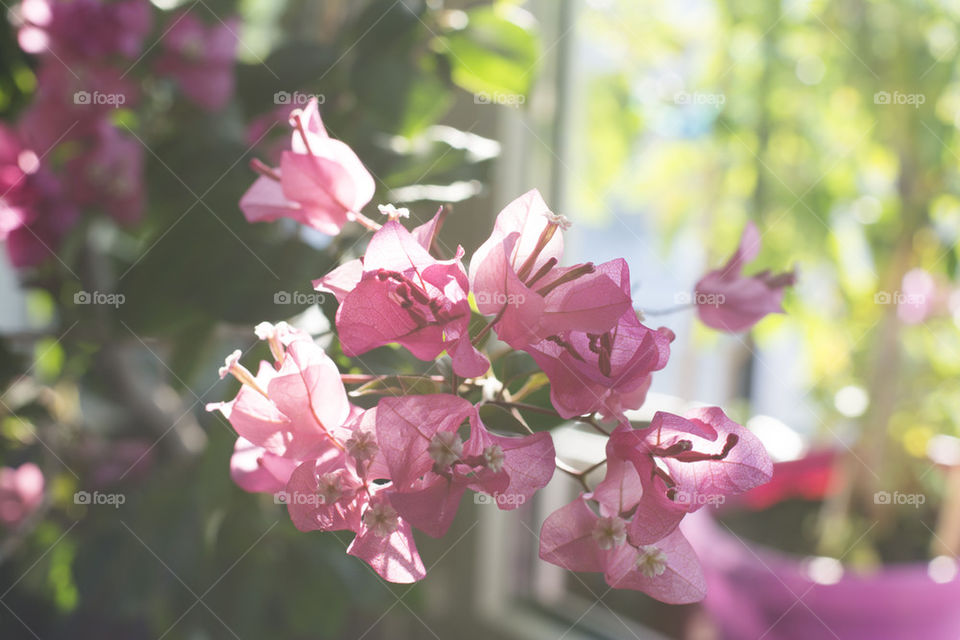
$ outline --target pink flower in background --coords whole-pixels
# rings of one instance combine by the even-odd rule
[[[312,99],[302,111],[293,111],[294,131],[291,144],[292,150],[282,152],[280,169],[259,168],[262,174],[241,198],[240,206],[249,222],[256,222],[289,218],[330,235],[337,235],[345,223],[354,219],[374,195],[375,187],[373,178],[350,147],[344,143],[329,137],[323,124],[316,99]]]
[[[551,402],[560,415],[567,418],[599,412],[604,416],[622,419],[624,410],[640,408],[651,382],[653,372],[661,369],[667,364],[673,333],[665,329],[653,330],[641,324],[634,309],[628,308],[612,328],[602,332],[568,331],[552,336],[526,349],[551,380]],[[621,259],[597,266],[597,273],[605,275],[620,288],[624,296],[630,296],[630,277],[626,262]]]
[[[745,265],[756,257],[760,250],[760,234],[753,222],[748,222],[736,251],[724,267],[707,273],[696,285],[695,294],[698,314],[703,323],[715,329],[731,332],[746,331],[769,313],[782,313],[781,304],[785,288],[795,283],[795,273],[791,271],[777,275],[764,271],[751,276],[745,276],[741,273]]]
[[[0,241],[4,241],[11,262],[17,267],[34,266],[51,257],[58,248],[62,238],[77,219],[79,212],[64,196],[60,181],[42,165],[39,156],[31,149],[23,145],[15,133],[0,125],[0,234]]]
[[[470,283],[480,313],[497,317],[495,328],[499,337],[515,348],[522,349],[551,335],[567,330],[602,332],[610,329],[631,305],[630,299],[616,283],[590,263],[567,267],[558,267],[563,251],[562,231],[570,223],[551,212],[537,190],[531,190],[507,205],[499,214],[492,234],[475,252],[470,262]]]
[[[79,65],[68,68],[55,59],[44,59],[37,73],[37,89],[32,101],[18,121],[18,129],[24,141],[41,155],[51,152],[56,145],[74,141],[89,145],[99,137],[103,128],[119,108],[130,108],[136,105],[140,94],[130,78],[124,78],[120,69],[95,64]]]
[[[316,282],[320,289],[333,292],[341,302],[336,315],[336,326],[344,352],[352,356],[395,342],[405,347],[415,356],[423,360],[433,360],[445,350],[450,354],[455,372],[462,377],[480,377],[489,367],[489,362],[472,344],[468,329],[471,312],[467,295],[468,281],[460,260],[462,248],[452,260],[436,260],[419,241],[396,220],[389,220],[371,239],[361,265],[355,260]]]
[[[51,53],[68,64],[79,59],[92,59],[118,54],[133,59],[142,52],[144,39],[150,31],[152,22],[152,9],[148,0],[123,0],[115,2],[102,2],[98,0],[24,0],[15,10],[21,24],[18,33],[18,42],[24,51],[31,54]]]
[[[640,590],[669,604],[685,604],[701,600],[706,592],[706,584],[695,552],[681,533],[676,530],[652,544],[637,544],[630,539],[625,522],[617,516],[598,516],[582,497],[551,514],[544,522],[540,536],[540,558],[571,571],[603,573],[607,584],[613,588]]]
[[[490,495],[501,509],[513,509],[522,505],[550,481],[555,468],[555,450],[549,433],[540,433],[524,437],[504,437],[491,434],[480,420],[478,410],[469,402],[453,395],[426,395],[383,399],[378,403],[376,423],[377,436],[395,488],[389,494],[392,506],[415,527],[435,537],[443,537],[452,522],[463,494],[468,489]],[[469,423],[469,438],[464,442],[458,432],[464,422]]]
[[[185,12],[172,17],[162,40],[164,51],[156,65],[157,71],[174,79],[184,94],[197,105],[208,111],[217,111],[223,108],[233,95],[235,82],[234,72],[239,24],[237,19],[221,20],[217,17],[208,27],[191,13]]]
[[[28,517],[42,504],[45,481],[41,470],[34,463],[25,463],[16,468],[6,467],[0,468],[0,524],[10,527],[16,526]]]
[[[66,173],[70,198],[75,203],[84,207],[102,210],[121,223],[128,224],[138,221],[142,215],[145,202],[143,181],[144,159],[144,149],[140,142],[133,138],[122,135],[116,128],[103,121],[93,146],[71,159],[67,166]]]

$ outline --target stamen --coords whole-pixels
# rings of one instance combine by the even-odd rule
[[[553,237],[558,227],[557,223],[551,221],[542,231],[533,250],[521,267],[517,274],[521,281],[525,281],[540,254]]]
[[[408,208],[397,208],[392,204],[381,205],[381,203],[378,207],[379,212],[383,215],[387,216],[389,221],[396,221],[400,218],[409,218],[410,213]]]
[[[310,146],[309,140],[302,121],[302,111],[298,109],[291,113],[290,120],[294,124],[294,128],[298,131],[308,154],[312,156],[314,155]]]
[[[532,287],[535,283],[547,275],[552,268],[557,265],[558,261],[555,257],[551,257],[541,267],[526,283],[527,287]]]
[[[257,158],[253,158],[250,162],[250,166],[252,170],[261,175],[269,178],[277,182],[281,182],[281,176],[276,170],[270,167]]]
[[[219,375],[222,380],[229,374],[233,376],[244,385],[251,387],[265,397],[268,397],[267,393],[259,386],[252,373],[238,362],[242,354],[241,350],[236,350],[225,359],[225,365],[219,369]]]
[[[540,296],[545,296],[558,287],[562,285],[573,281],[585,275],[594,273],[596,270],[594,263],[586,263],[573,268],[569,271],[552,282],[542,287],[536,291]]]
[[[552,335],[545,338],[549,341],[561,347],[569,354],[576,359],[583,363],[584,359],[571,344],[556,335]]]

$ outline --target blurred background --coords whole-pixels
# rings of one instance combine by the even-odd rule
[[[867,605],[842,589],[856,573],[861,594],[880,582],[889,601],[930,588],[929,603],[956,591],[960,527],[960,291],[956,285],[960,234],[960,82],[957,65],[960,1],[564,0],[497,1],[411,0],[26,0],[6,7],[0,30],[0,297],[0,634],[4,638],[722,638],[872,637]],[[329,132],[353,147],[377,180],[376,202],[403,204],[422,222],[443,203],[453,206],[443,239],[471,251],[485,239],[501,206],[534,186],[572,222],[569,260],[628,258],[638,306],[678,334],[669,368],[655,376],[653,406],[670,406],[676,397],[719,404],[759,433],[786,470],[769,493],[714,513],[695,540],[715,595],[704,605],[668,608],[634,592],[611,592],[595,577],[565,574],[536,560],[537,532],[546,513],[569,500],[576,487],[561,477],[517,515],[465,504],[448,538],[421,541],[429,578],[414,587],[387,584],[345,551],[347,536],[298,533],[271,497],[244,493],[229,478],[234,431],[203,405],[233,397],[235,384],[216,375],[224,355],[239,347],[256,359],[255,323],[291,319],[323,338],[337,305],[312,291],[310,281],[358,252],[359,228],[332,239],[288,223],[248,224],[236,204],[253,180],[252,158],[271,163],[288,140],[287,113],[316,96]],[[696,280],[731,254],[748,219],[760,226],[764,247],[755,269],[800,269],[784,315],[768,317],[748,336],[707,332],[684,305]],[[918,608],[897,622],[935,637],[956,637],[958,620]],[[576,429],[560,428],[557,449],[587,463],[604,446]],[[778,578],[766,591],[789,591],[770,603],[742,586],[751,569]],[[388,350],[370,361],[377,366],[416,373],[417,365]],[[722,562],[731,539],[743,565]],[[890,578],[891,565],[911,580]]]

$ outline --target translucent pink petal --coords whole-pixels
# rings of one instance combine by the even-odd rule
[[[539,554],[540,558],[570,571],[583,572],[600,572],[604,570],[605,553],[599,549],[592,535],[598,516],[592,512],[582,497],[553,512],[545,521],[541,529]]]
[[[706,593],[706,583],[696,553],[678,529],[653,545],[665,555],[666,567],[660,575],[647,577],[637,567],[638,550],[629,545],[622,545],[614,549],[608,556],[605,574],[606,581],[612,587],[622,589],[631,589],[644,592],[660,601],[670,604],[686,604],[701,601]]]

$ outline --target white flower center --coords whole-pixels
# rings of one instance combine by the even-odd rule
[[[383,205],[378,205],[378,209],[381,214],[386,216],[391,220],[396,220],[399,218],[409,218],[409,209],[405,208],[397,208],[392,204]]]
[[[377,453],[379,449],[374,436],[371,432],[356,430],[350,437],[345,444],[348,453],[359,462],[363,462],[372,459]]]
[[[619,517],[614,516],[610,517],[602,517],[598,519],[593,528],[592,536],[601,550],[610,550],[625,543],[627,537],[626,522]]]
[[[430,456],[439,467],[444,468],[448,467],[459,459],[462,453],[463,447],[462,441],[456,432],[437,432],[432,438],[428,446],[428,452]]]
[[[569,219],[562,215],[550,212],[546,212],[543,214],[547,219],[549,224],[555,225],[564,231],[568,230],[572,225]]]
[[[334,472],[324,474],[319,478],[317,492],[321,499],[321,503],[327,505],[332,504],[339,500],[344,494],[340,475]]]
[[[501,446],[496,444],[487,447],[483,450],[483,454],[487,467],[496,474],[502,470],[505,459],[505,455]]]
[[[363,524],[377,537],[384,537],[388,536],[397,530],[399,526],[399,521],[397,512],[387,504],[382,502],[370,506],[364,513],[362,517]]]
[[[655,546],[648,545],[641,548],[636,563],[637,567],[646,578],[653,578],[659,576],[665,572],[667,565],[667,560],[666,556],[662,550]]]

